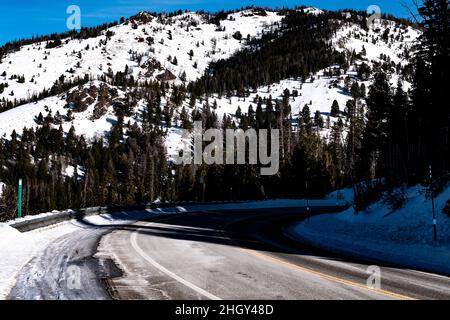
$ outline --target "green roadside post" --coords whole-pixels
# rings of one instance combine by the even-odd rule
[[[18,194],[18,218],[21,218],[22,216],[22,179],[19,179]]]

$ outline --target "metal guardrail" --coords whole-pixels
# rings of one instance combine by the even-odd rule
[[[10,223],[10,226],[22,232],[25,232],[45,227],[74,219],[82,219],[85,217],[101,214],[111,213],[123,211],[141,210],[172,207],[192,205],[226,203],[236,203],[251,202],[249,201],[226,201],[206,202],[184,201],[179,202],[162,202],[125,206],[117,205],[85,208],[74,210],[66,210],[45,215],[41,217],[36,217],[32,219],[25,219]]]
[[[134,206],[113,206],[97,207],[85,208],[77,210],[67,210],[54,213],[50,215],[45,215],[41,217],[37,217],[32,219],[26,219],[15,222],[10,223],[9,225],[14,228],[22,232],[25,232],[45,227],[56,224],[61,222],[68,221],[74,219],[82,219],[85,217],[102,214],[117,212],[121,211],[144,210],[150,207],[147,205],[136,205]]]
[[[227,204],[234,204],[254,202],[262,202],[268,200],[243,200],[239,201],[222,201],[200,202],[191,201],[171,202],[163,202],[142,204],[125,206],[118,205],[95,207],[86,208],[75,210],[68,210],[56,212],[31,219],[25,219],[10,223],[8,224],[12,227],[22,232],[25,232],[45,227],[73,219],[77,219],[79,220],[89,216],[125,211],[141,210],[163,208],[183,206],[208,205]],[[335,211],[337,208],[342,210],[350,206],[351,204],[345,201],[345,204],[341,206],[330,206],[330,211]]]

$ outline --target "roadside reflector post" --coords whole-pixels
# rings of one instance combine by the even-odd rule
[[[23,182],[21,178],[19,179],[18,190],[18,218],[21,218],[22,216],[22,188]]]
[[[306,170],[305,183],[305,187],[306,203],[307,207],[308,219],[309,221],[310,213],[309,197],[308,186],[308,180],[310,168],[307,168]]]
[[[205,202],[205,178],[202,174],[202,176],[200,176],[199,181],[202,186],[202,202]]]
[[[429,165],[429,169],[430,185],[430,192],[432,208],[433,225],[434,237],[434,241],[437,241],[437,223],[435,214],[435,210],[434,197],[433,182],[432,167],[433,166]]]

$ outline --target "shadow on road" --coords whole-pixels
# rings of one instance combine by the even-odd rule
[[[153,217],[148,218],[148,212],[136,212],[132,214],[124,212],[110,212],[111,222],[117,219],[135,221],[141,215],[148,222],[152,222],[152,225],[134,224],[97,224],[82,218],[78,219],[79,223],[88,227],[116,230],[124,230],[132,232],[138,231],[140,234],[173,239],[212,243],[221,245],[236,246],[247,249],[290,255],[316,256],[330,260],[345,260],[345,262],[363,263],[367,261],[345,257],[294,241],[283,235],[282,227],[290,223],[306,219],[311,215],[331,213],[337,209],[314,207],[308,215],[306,208],[295,208],[255,209],[178,213],[161,215],[156,213]],[[386,267],[391,265],[382,264]]]

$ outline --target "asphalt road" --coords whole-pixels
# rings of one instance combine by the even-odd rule
[[[450,299],[450,281],[448,277],[405,269],[400,266],[378,265],[380,272],[379,287],[367,286],[367,281],[371,274],[367,270],[373,263],[335,255],[296,243],[283,235],[282,227],[292,221],[307,218],[304,208],[282,209],[186,213],[159,217],[146,221],[117,226],[103,226],[86,224],[85,230],[63,237],[53,244],[24,267],[16,285],[10,295],[10,299],[105,299],[111,297],[115,299]],[[82,277],[78,284],[70,280],[74,264]],[[315,208],[317,214],[324,208]]]

